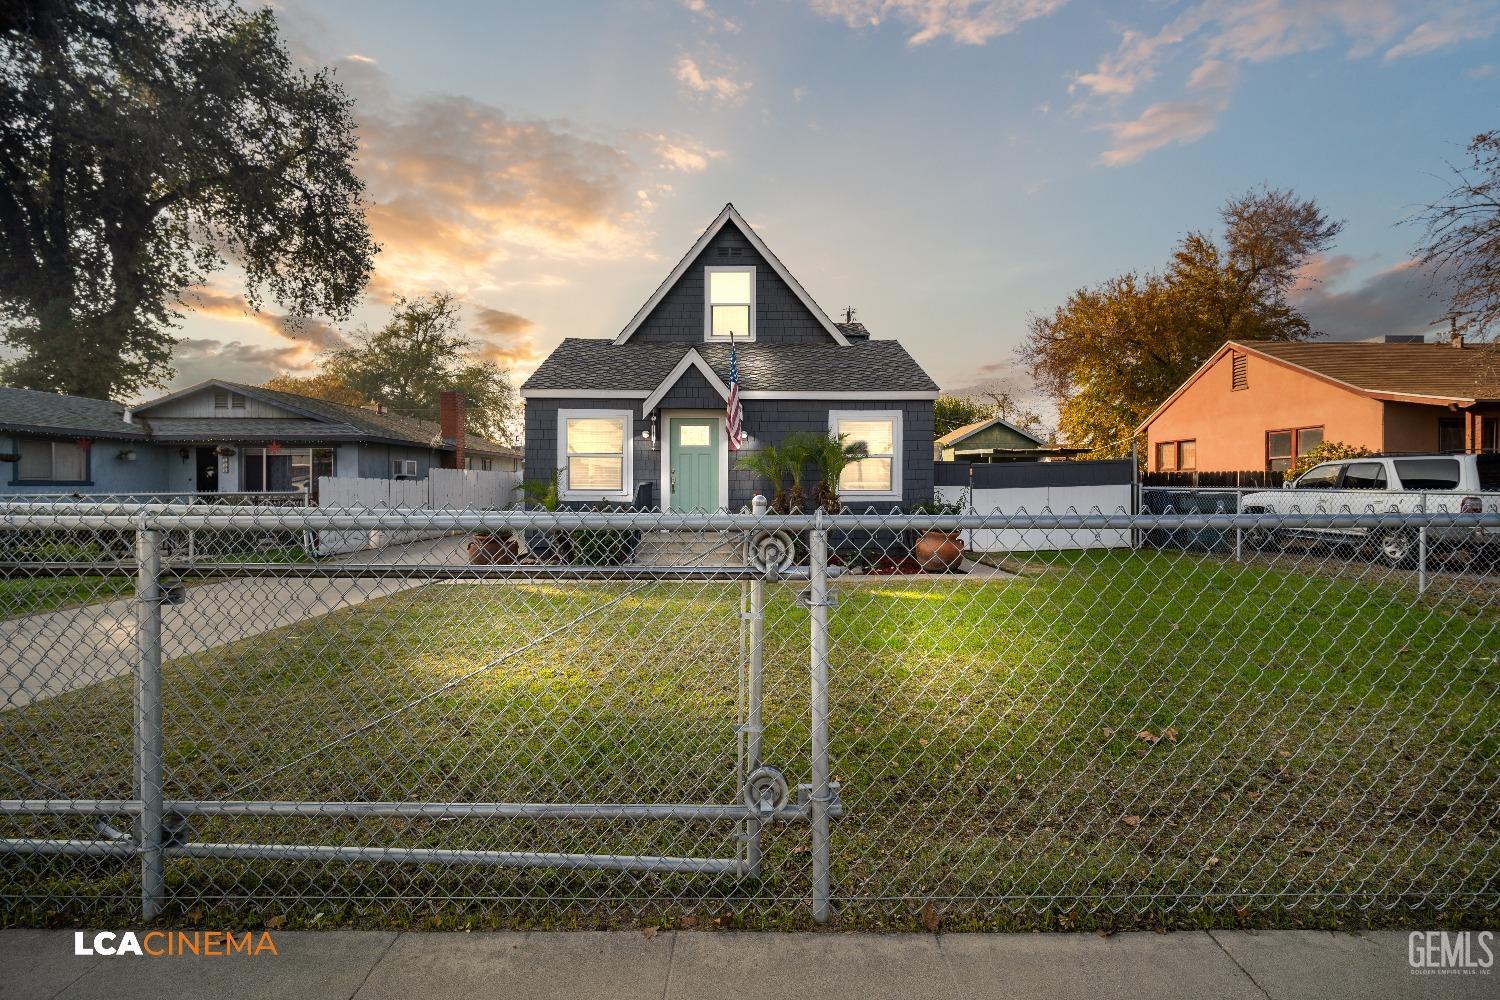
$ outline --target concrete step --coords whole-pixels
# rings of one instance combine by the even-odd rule
[[[739,566],[744,564],[740,536],[736,533],[681,531],[654,531],[644,533],[632,562],[639,565],[656,566]]]

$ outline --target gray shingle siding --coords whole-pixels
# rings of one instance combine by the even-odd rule
[[[902,507],[931,500],[933,477],[933,403],[929,400],[879,401],[749,400],[744,403],[746,433],[750,434],[750,449],[764,443],[779,444],[788,433],[799,430],[827,434],[830,410],[901,410],[903,414]],[[661,506],[659,483],[663,450],[639,437],[644,425],[638,399],[595,397],[583,399],[531,399],[526,408],[526,474],[528,479],[545,479],[557,465],[558,409],[631,409],[634,440],[634,486],[647,482],[656,484],[655,506]],[[736,469],[734,456],[730,457],[728,507],[735,510],[748,506],[754,494],[766,490],[769,485],[753,473]],[[703,383],[678,401],[664,402],[662,409],[723,409],[723,401],[698,373],[688,373],[682,383],[694,375]],[[871,505],[884,510],[894,505],[894,501],[871,501]]]
[[[831,343],[833,338],[731,221],[714,237],[633,334],[630,341],[703,343],[704,337],[705,285],[704,266],[754,266],[756,270],[756,342],[807,343]]]

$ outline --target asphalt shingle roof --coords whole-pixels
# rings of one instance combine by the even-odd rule
[[[1500,344],[1469,345],[1459,349],[1446,343],[1316,342],[1272,342],[1254,341],[1238,345],[1368,391],[1462,399],[1500,400]]]
[[[215,380],[219,384],[269,403],[308,413],[327,423],[309,424],[292,419],[260,418],[235,418],[235,427],[245,429],[246,435],[237,431],[229,436],[274,439],[312,438],[357,440],[367,438],[409,443],[425,447],[442,447],[440,423],[400,414],[385,413],[247,384]],[[161,418],[152,422],[153,429],[160,427],[163,436],[184,439],[189,435],[221,437],[226,435],[225,418]],[[518,456],[520,451],[469,433],[466,437],[466,451],[480,454]],[[268,429],[277,424],[274,434]]]
[[[67,435],[129,439],[143,439],[147,435],[139,424],[127,423],[123,418],[124,405],[113,401],[9,387],[0,387],[0,429],[14,432],[61,433]]]
[[[740,383],[743,391],[808,392],[834,391],[879,393],[885,391],[937,391],[937,385],[896,340],[852,341],[847,347],[836,344],[788,344],[754,343],[738,345]],[[723,380],[728,378],[730,345],[719,343],[669,343],[629,342],[617,345],[605,338],[566,338],[523,385],[523,390],[571,390],[581,392],[636,391],[656,389],[690,348],[695,349]]]

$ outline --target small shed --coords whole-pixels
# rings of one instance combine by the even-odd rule
[[[973,460],[970,454],[960,455],[961,452],[988,456],[976,459],[980,461],[1036,460],[1047,444],[1042,439],[997,415],[959,427],[937,438],[934,444],[934,458],[938,461],[953,461],[960,458]]]

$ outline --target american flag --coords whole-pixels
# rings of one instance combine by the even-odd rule
[[[743,440],[743,409],[740,401],[737,353],[737,346],[731,343],[731,351],[729,381],[729,393],[727,401],[727,418],[726,427],[729,451],[739,451]]]

